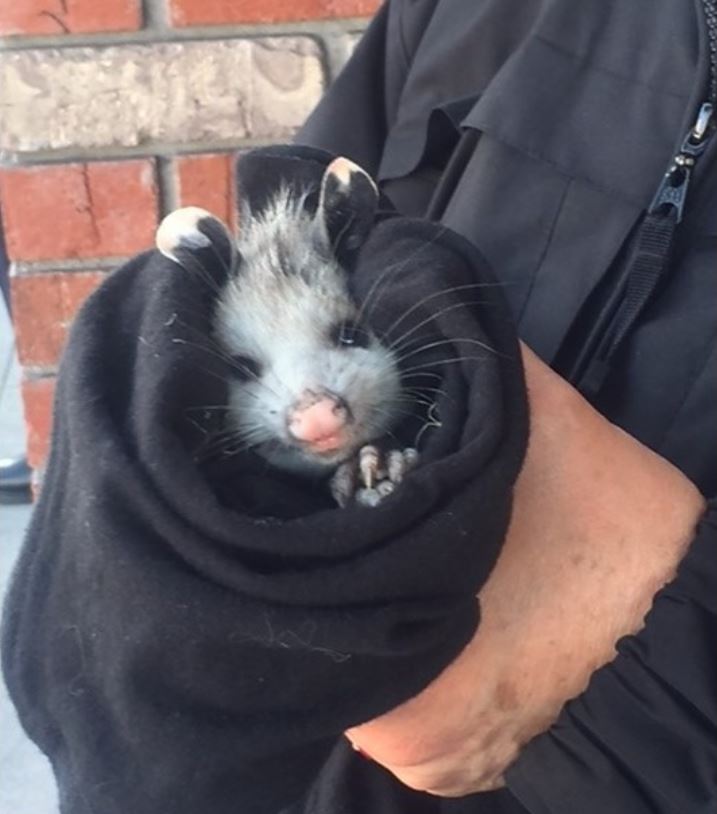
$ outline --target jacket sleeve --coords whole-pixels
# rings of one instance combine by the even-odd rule
[[[595,674],[586,692],[567,705],[553,729],[529,743],[507,775],[508,786],[532,814],[681,814],[709,814],[717,803],[717,500],[712,501],[698,528],[697,536],[681,565],[676,579],[658,594],[641,633],[621,640],[616,660]]]

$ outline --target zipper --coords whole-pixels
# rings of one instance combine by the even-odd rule
[[[707,100],[717,106],[717,0],[700,0],[707,29],[709,60],[709,70],[708,93]]]
[[[668,214],[670,209],[674,209],[675,223],[678,224],[682,219],[685,202],[691,177],[698,160],[705,150],[714,133],[714,105],[710,102],[704,102],[701,106],[694,124],[684,138],[680,148],[673,158],[648,209],[648,214]]]
[[[680,148],[673,157],[648,210],[648,214],[667,214],[673,208],[677,224],[681,221],[691,178],[698,160],[705,150],[715,131],[717,100],[717,0],[699,0],[698,4],[705,22],[707,38],[708,62],[708,72],[706,92],[706,98],[700,106],[695,122],[684,138]]]
[[[694,125],[685,136],[679,150],[673,157],[648,210],[648,214],[659,213],[667,214],[673,208],[677,224],[681,221],[691,178],[698,160],[705,150],[715,131],[717,100],[717,0],[699,0],[698,5],[701,10],[706,27],[708,59],[708,72],[706,92],[706,98],[700,106]]]
[[[611,371],[613,360],[635,326],[644,309],[656,294],[669,269],[676,228],[682,219],[688,192],[695,168],[715,133],[717,120],[717,0],[699,0],[698,5],[706,25],[708,57],[708,73],[706,85],[706,99],[700,104],[695,121],[683,138],[679,148],[673,156],[633,241],[632,253],[623,283],[604,307],[597,319],[572,368],[569,378],[587,398],[593,398],[598,395]]]

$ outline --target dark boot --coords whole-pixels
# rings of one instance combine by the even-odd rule
[[[32,501],[31,484],[32,471],[25,456],[19,458],[9,459],[0,459],[0,505],[29,503]]]

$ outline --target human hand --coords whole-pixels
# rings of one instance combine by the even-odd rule
[[[603,418],[574,390],[524,347],[523,351],[531,406],[531,436],[525,464],[516,487],[513,517],[499,561],[480,594],[481,622],[474,638],[455,661],[419,695],[391,711],[346,733],[356,747],[391,771],[409,787],[445,796],[460,796],[501,786],[503,774],[526,742],[549,727],[566,701],[584,691],[591,674],[614,657],[616,640],[640,630],[655,593],[673,577],[705,505],[692,483],[671,465]]]

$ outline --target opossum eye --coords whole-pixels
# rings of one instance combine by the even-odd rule
[[[339,346],[364,348],[369,346],[371,338],[369,332],[357,323],[352,321],[344,321],[333,326],[331,333],[331,338],[334,343]]]
[[[242,381],[248,381],[260,378],[262,370],[260,363],[250,357],[242,355],[234,355],[231,359],[231,372],[234,377]]]

